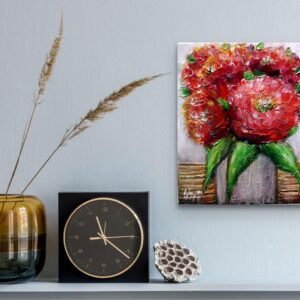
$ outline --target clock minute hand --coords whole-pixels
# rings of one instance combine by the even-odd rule
[[[101,233],[101,238],[102,236],[105,245],[107,245],[107,241],[102,229],[101,223],[100,222],[98,216],[96,216],[96,220]]]
[[[137,236],[134,235],[126,235],[122,236],[106,236],[106,239],[111,239],[126,238],[133,238]],[[90,240],[98,240],[103,239],[103,237],[98,236],[96,237],[90,237]]]
[[[124,252],[114,244],[110,241],[108,239],[107,242],[108,243],[113,247],[127,258],[130,259],[130,257]]]
[[[118,247],[113,243],[109,240],[107,239],[106,238],[107,243],[108,243],[114,248],[122,254],[127,258],[130,259],[130,257]],[[104,236],[100,236],[102,235],[98,233],[98,234],[102,239],[103,237]]]
[[[103,235],[106,235],[106,221],[104,222]]]
[[[122,236],[107,236],[106,238],[112,239],[123,238],[133,238],[137,236],[134,235],[126,235]]]

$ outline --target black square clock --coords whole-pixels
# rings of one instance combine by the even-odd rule
[[[83,283],[88,282],[149,282],[149,252],[148,237],[149,233],[148,218],[148,192],[67,192],[59,193],[59,282]]]

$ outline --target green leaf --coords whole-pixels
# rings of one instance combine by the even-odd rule
[[[265,43],[261,42],[257,44],[256,49],[261,50],[264,48],[264,44]]]
[[[257,159],[259,153],[259,149],[256,145],[247,143],[245,142],[239,141],[235,143],[231,156],[228,163],[227,176],[227,200],[229,204],[232,195],[234,186],[237,182],[239,175],[243,172]]]
[[[189,54],[189,56],[188,54],[186,58],[188,62],[188,63],[192,64],[196,62],[196,60],[193,55],[194,54]]]
[[[291,146],[286,143],[282,142],[280,143],[272,143],[264,144],[260,146],[264,154],[271,159],[274,164],[281,170],[295,176],[298,182],[298,185],[300,185],[300,171],[298,165],[296,156]]]
[[[229,153],[233,143],[232,137],[225,137],[225,138],[218,140],[212,147],[208,152],[207,157],[206,170],[206,174],[204,182],[202,187],[202,191],[205,192],[212,178],[214,177],[217,166],[226,158]]]
[[[254,70],[253,73],[253,75],[258,77],[266,75],[263,71],[259,70]]]
[[[289,46],[286,50],[286,54],[289,55],[293,54],[292,53],[292,51],[290,47]]]
[[[223,99],[224,98],[220,98],[216,101],[221,105],[222,105],[224,111],[225,111],[229,110],[230,106],[230,105],[227,100]]]
[[[221,48],[225,49],[229,49],[230,47],[230,43],[223,43],[221,46]]]
[[[300,74],[300,66],[298,66],[295,70],[296,75],[297,74]]]
[[[254,76],[252,72],[251,71],[247,71],[245,72],[244,73],[244,78],[247,80],[253,80],[254,78]]]
[[[293,135],[297,132],[298,128],[298,126],[293,127],[289,132],[288,135],[289,137]]]
[[[296,87],[296,92],[299,93],[300,93],[300,84],[297,84]]]
[[[183,98],[187,97],[191,94],[189,89],[188,88],[183,86],[181,89],[181,97],[183,97]]]

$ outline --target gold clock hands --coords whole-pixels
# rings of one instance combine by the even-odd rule
[[[107,243],[108,243],[114,248],[122,254],[128,259],[130,259],[130,257],[118,247],[113,243],[105,237],[98,233],[98,235],[104,239],[106,239]]]
[[[110,239],[125,238],[133,238],[137,236],[133,235],[125,235],[123,236],[106,236],[107,240],[109,238]]]
[[[104,224],[103,234],[105,235],[106,233],[106,220]]]
[[[134,238],[138,236],[132,235],[125,235],[123,236],[106,236],[106,239],[111,239],[126,238]],[[97,237],[90,237],[90,240],[99,240],[104,238],[99,236]]]
[[[98,237],[91,237],[88,239],[93,240],[99,240],[103,238]]]
[[[118,251],[122,254],[128,259],[130,259],[130,257],[124,252],[114,244],[110,241],[108,240],[106,240],[107,242],[108,243]]]
[[[102,228],[101,224],[99,220],[98,216],[96,216],[96,220],[101,233],[101,235],[103,238],[104,244],[107,245],[107,242],[104,234]]]

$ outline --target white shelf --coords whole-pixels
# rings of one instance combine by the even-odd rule
[[[152,292],[235,292],[239,291],[246,292],[260,292],[264,291],[285,292],[291,291],[300,292],[300,283],[288,285],[284,284],[263,284],[259,285],[237,284],[203,284],[199,281],[188,283],[175,284],[157,280],[149,283],[105,283],[83,284],[48,282],[32,282],[20,284],[8,285],[0,285],[0,293],[22,293],[26,292],[30,293],[34,292],[49,293],[87,292],[143,292],[147,293]]]

